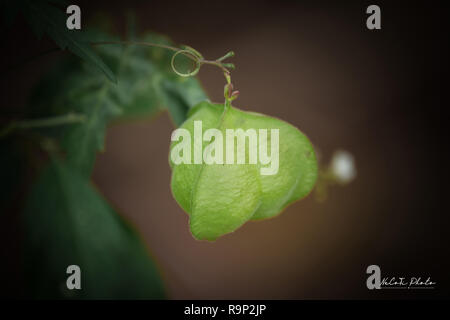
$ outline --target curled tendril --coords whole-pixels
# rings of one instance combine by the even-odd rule
[[[209,61],[211,60],[205,60],[201,54],[196,50],[188,46],[184,46],[184,49],[180,49],[172,56],[171,63],[172,70],[178,75],[183,77],[187,77],[194,76],[199,72],[202,65],[205,64],[214,65],[218,67],[223,71],[226,76],[230,74],[229,69],[235,69],[234,64],[230,63],[222,63],[222,61],[230,57],[235,56],[233,51],[228,52],[227,54],[222,57],[215,60]],[[194,61],[195,65],[195,69],[191,72],[183,73],[176,69],[175,65],[175,61],[176,57],[181,54],[182,54]]]
[[[229,69],[233,69],[236,67],[231,63],[223,63],[224,60],[234,56],[234,52],[232,50],[223,56],[215,60],[205,60],[203,56],[196,50],[188,46],[183,46],[183,48],[178,48],[167,45],[148,42],[136,41],[99,41],[97,42],[90,42],[91,45],[108,45],[112,44],[129,45],[141,45],[146,46],[157,47],[167,49],[175,52],[171,60],[171,65],[172,69],[176,74],[180,76],[185,77],[195,76],[199,71],[202,65],[206,64],[213,65],[219,67],[223,71],[225,75],[229,75],[230,73]],[[186,73],[181,72],[175,68],[175,59],[178,55],[182,54],[194,61],[196,67],[193,71]]]
[[[193,55],[191,51],[188,49],[184,49],[178,51],[172,56],[171,63],[172,70],[178,75],[182,77],[187,77],[194,76],[200,71],[201,65],[201,61],[197,55]],[[183,73],[177,70],[175,66],[175,61],[176,57],[180,54],[182,54],[188,57],[194,61],[196,68],[192,71],[187,73]]]

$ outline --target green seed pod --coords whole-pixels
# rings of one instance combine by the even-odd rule
[[[185,130],[180,134],[173,134],[169,161],[173,172],[171,186],[173,195],[178,203],[190,216],[190,229],[195,239],[212,241],[225,234],[232,232],[249,220],[257,220],[274,217],[290,204],[306,196],[313,189],[317,176],[317,163],[313,147],[307,137],[293,126],[281,120],[256,113],[243,111],[232,107],[206,102],[202,102],[189,111],[189,118],[179,127]],[[239,146],[239,137],[233,136],[232,132],[239,132],[248,134]],[[201,123],[201,133],[197,130]],[[241,148],[245,142],[245,149]]]

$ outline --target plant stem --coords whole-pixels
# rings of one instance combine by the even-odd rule
[[[131,45],[140,45],[157,47],[166,49],[171,50],[176,52],[182,50],[180,49],[172,46],[147,42],[137,41],[100,41],[96,42],[90,42],[91,45],[108,45],[112,44]]]
[[[199,67],[204,64],[216,66],[220,68],[224,72],[230,74],[228,68],[233,69],[235,65],[227,63],[222,63],[224,59],[234,56],[234,52],[230,51],[225,55],[215,60],[206,60],[200,57],[195,54],[191,53],[189,49],[182,49],[175,47],[167,45],[148,42],[140,41],[97,41],[95,42],[89,42],[89,44],[93,46],[102,45],[112,45],[116,44],[123,45],[139,45],[156,47],[165,49],[180,53],[195,61],[195,62]],[[7,74],[8,73],[16,68],[25,64],[37,58],[53,52],[61,50],[62,51],[59,47],[55,47],[38,54],[29,58],[20,65],[13,66],[7,70]]]
[[[215,60],[206,60],[200,57],[195,54],[189,52],[189,50],[177,48],[172,46],[148,42],[136,41],[102,41],[98,42],[90,42],[91,45],[108,45],[112,44],[131,45],[140,45],[157,47],[167,49],[176,52],[182,51],[180,53],[195,61],[197,63],[201,65],[203,64],[207,64],[219,67],[222,71],[229,74],[230,73],[226,66],[233,67],[232,64],[223,64],[222,61],[230,57],[235,56],[233,51],[228,52],[227,54],[222,57]]]
[[[11,123],[1,130],[0,131],[0,138],[4,137],[12,132],[17,129],[26,129],[35,128],[50,127],[68,124],[82,122],[86,120],[85,115],[73,113],[69,113],[64,115],[46,118],[15,121]]]

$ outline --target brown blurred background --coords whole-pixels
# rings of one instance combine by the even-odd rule
[[[320,1],[312,2],[172,1],[154,3],[143,1],[120,2],[100,1],[96,2],[78,1],[84,18],[93,17],[100,13],[114,16],[118,31],[123,31],[127,9],[135,12],[141,30],[153,30],[170,36],[175,42],[189,44],[209,58],[218,58],[230,50],[236,51],[232,81],[241,94],[234,104],[239,108],[260,112],[286,120],[301,129],[313,141],[325,164],[336,149],[348,149],[355,157],[358,176],[349,186],[331,188],[326,202],[317,203],[312,196],[291,206],[277,218],[260,222],[252,222],[212,243],[196,241],[189,233],[188,218],[172,197],[170,190],[170,170],[167,162],[170,134],[174,128],[166,112],[154,119],[115,125],[107,131],[106,152],[98,156],[93,179],[103,194],[127,217],[134,223],[150,248],[161,269],[171,299],[251,299],[372,298],[449,297],[449,257],[446,201],[448,173],[446,143],[443,137],[444,77],[448,76],[448,64],[444,44],[445,34],[440,24],[445,21],[438,2],[425,5],[400,2],[395,6],[380,2],[383,30],[371,31],[365,27],[367,2],[350,2],[345,5]],[[366,270],[369,264],[378,264],[385,276],[431,276],[437,285],[435,290],[366,290]],[[222,102],[224,80],[219,70],[205,66],[198,75],[211,100]],[[24,81],[21,90],[25,93],[39,73],[39,66],[31,66],[29,82]],[[16,235],[4,225],[3,242]],[[3,255],[7,260],[13,244],[3,244]],[[17,264],[9,262],[8,274],[13,274]]]

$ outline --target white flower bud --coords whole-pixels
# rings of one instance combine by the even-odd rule
[[[356,169],[354,163],[354,158],[352,154],[346,151],[338,150],[333,155],[331,162],[331,170],[334,175],[339,183],[347,183],[354,179],[356,175]]]

